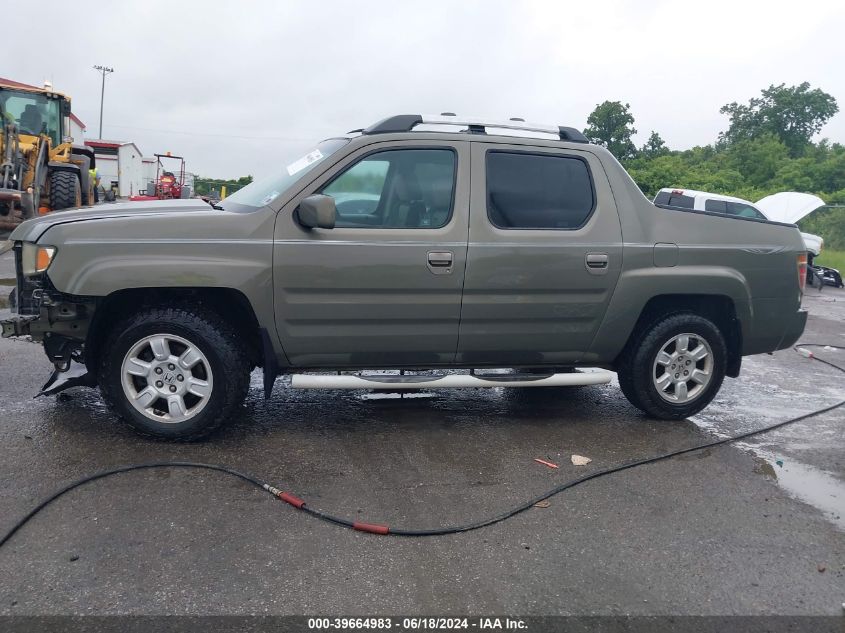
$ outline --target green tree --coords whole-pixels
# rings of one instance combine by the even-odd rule
[[[747,105],[734,102],[727,104],[720,109],[720,113],[728,115],[730,122],[728,130],[720,134],[720,143],[727,145],[745,139],[754,139],[766,134],[775,134],[788,149],[791,156],[799,156],[810,145],[812,136],[820,131],[824,124],[839,111],[835,97],[817,88],[811,90],[809,82],[804,82],[797,86],[773,85],[761,92],[762,96],[751,99]]]
[[[790,160],[788,148],[778,137],[771,133],[766,133],[754,138],[748,138],[739,140],[727,147],[724,156],[725,166],[734,169],[744,175],[747,184],[756,187],[764,187],[768,183],[773,180],[779,169]]]
[[[604,146],[620,161],[632,158],[636,155],[636,148],[631,138],[637,132],[633,126],[634,118],[627,103],[623,105],[620,101],[606,101],[597,105],[588,118],[584,134],[593,141]]]
[[[209,195],[213,190],[220,194],[222,186],[226,186],[227,194],[231,194],[249,184],[254,180],[251,174],[234,179],[219,179],[195,176],[195,191],[197,195]]]
[[[640,151],[640,155],[649,158],[654,158],[668,154],[669,150],[664,141],[656,131],[652,131],[646,143],[642,147]]]

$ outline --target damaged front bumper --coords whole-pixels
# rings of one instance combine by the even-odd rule
[[[88,374],[85,359],[85,343],[89,327],[97,305],[96,298],[70,295],[58,291],[52,284],[46,272],[36,275],[27,276],[22,273],[22,243],[16,242],[13,247],[15,256],[16,284],[10,296],[11,317],[0,320],[0,327],[3,338],[20,337],[42,343],[45,353],[56,369],[37,395],[57,393],[72,386],[96,386],[95,378]]]
[[[50,360],[54,363],[55,369],[35,397],[56,394],[69,388],[77,386],[96,387],[96,378],[89,373],[84,361],[84,342],[61,335],[42,331],[35,334],[42,336],[45,352]],[[0,321],[3,338],[18,337],[33,337],[32,324],[38,324],[40,316],[24,315],[14,315],[10,318]],[[71,361],[77,361],[76,365]]]
[[[26,316],[15,315],[11,318],[0,321],[0,326],[2,326],[2,338],[30,336],[30,323],[38,319],[38,315]]]
[[[88,372],[87,368],[84,364],[70,365],[66,370],[62,371],[58,369],[54,370],[48,380],[42,387],[35,397],[56,394],[69,388],[78,386],[93,387],[97,386],[96,380],[94,376]]]
[[[77,386],[96,387],[96,378],[89,373],[82,355],[85,346],[81,341],[41,330],[35,334],[43,337],[44,351],[54,364],[55,369],[35,397],[56,394],[69,388]],[[0,321],[3,338],[18,337],[33,337],[33,332],[31,326],[39,321],[40,316],[24,315],[14,315],[10,318]]]

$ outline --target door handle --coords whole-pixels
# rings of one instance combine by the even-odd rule
[[[586,266],[590,269],[607,269],[609,262],[609,256],[605,253],[587,253],[585,258]]]
[[[445,251],[432,251],[428,253],[428,265],[435,267],[451,267],[453,262],[453,253]]]
[[[427,255],[427,267],[432,274],[439,275],[449,275],[452,273],[453,257],[453,253],[448,251],[429,251]]]

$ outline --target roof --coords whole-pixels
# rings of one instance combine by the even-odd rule
[[[703,196],[709,199],[716,200],[736,202],[745,203],[751,205],[755,204],[747,200],[732,196],[683,188],[673,187],[660,188],[660,192],[678,193],[682,195],[693,197]]]
[[[125,146],[133,146],[140,156],[142,154],[136,143],[129,141],[123,141],[100,139],[85,139],[85,145],[95,149],[99,148],[116,149]]]
[[[31,89],[42,90],[39,87],[32,85],[19,82],[13,80],[0,77],[0,85],[4,85],[10,87]]]
[[[112,141],[100,139],[95,140],[85,140],[85,145],[96,148],[99,147],[107,148],[111,148],[115,149],[127,143],[120,141]]]
[[[0,78],[0,85],[15,88],[21,88],[29,90],[35,90],[42,91],[44,88],[32,85],[1,77]],[[81,127],[85,130],[87,127],[77,116],[71,113],[70,118]]]
[[[752,206],[762,213],[770,220],[791,224],[796,223],[812,212],[824,206],[826,202],[817,196],[810,194],[798,192],[781,192],[767,196],[755,202],[732,196],[695,190],[669,187],[660,189],[660,192],[678,193],[681,195],[746,204]]]
[[[438,115],[425,115],[413,114],[395,115],[377,122],[359,131],[365,135],[398,133],[411,132],[416,126],[448,126],[464,128],[461,132],[467,132],[473,134],[487,134],[487,128],[498,130],[534,133],[540,133],[556,137],[560,140],[577,143],[589,143],[589,139],[581,132],[571,127],[537,123],[530,123],[519,117],[515,117],[508,120],[494,120],[478,117],[458,117],[455,113],[445,112]]]

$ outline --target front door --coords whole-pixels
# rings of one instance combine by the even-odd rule
[[[565,365],[583,358],[603,318],[622,266],[622,239],[620,222],[609,184],[600,162],[591,152],[521,145],[501,145],[476,141],[472,150],[472,196],[468,256],[460,331],[458,362],[471,365],[524,366],[551,364]]]
[[[456,353],[468,233],[469,179],[469,142],[410,141],[373,143],[347,156],[282,209],[276,222],[274,246],[274,300],[277,329],[289,362],[297,367],[426,367],[452,363]],[[302,197],[316,193],[333,196],[338,211],[334,229],[305,229],[296,222],[294,211]]]

